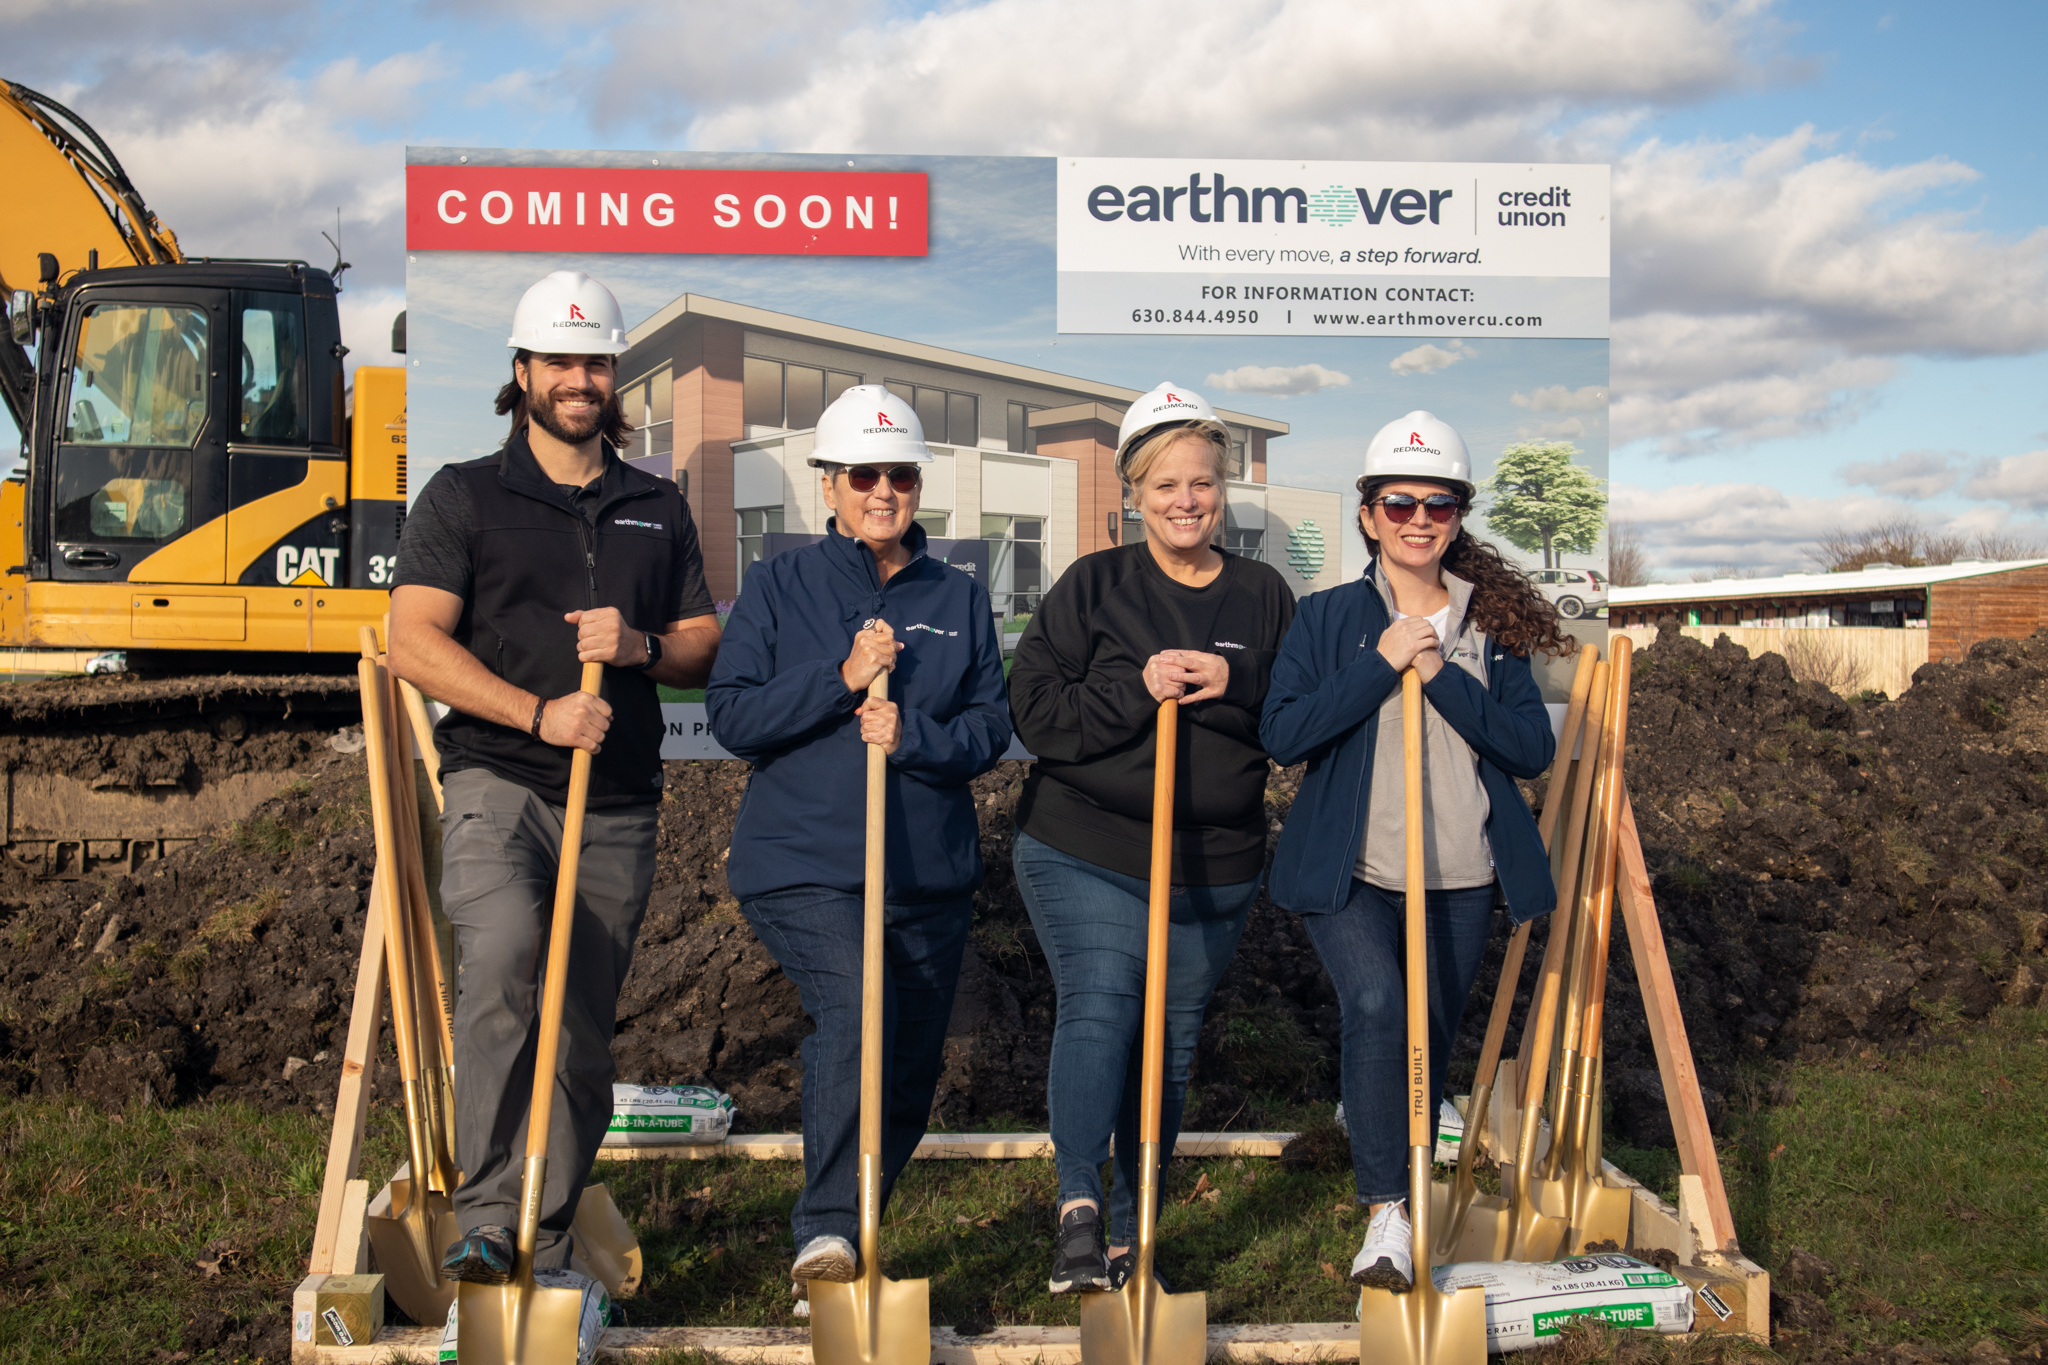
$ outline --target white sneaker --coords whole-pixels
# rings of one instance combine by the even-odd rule
[[[1404,1201],[1396,1201],[1382,1206],[1371,1218],[1362,1247],[1354,1259],[1349,1279],[1352,1284],[1405,1293],[1413,1286],[1412,1229]]]
[[[808,1297],[808,1280],[792,1280],[792,1293],[794,1298],[793,1315],[798,1318],[807,1319],[811,1316],[811,1309]]]
[[[792,1278],[800,1280],[819,1279],[831,1282],[849,1283],[856,1278],[858,1259],[855,1249],[847,1239],[834,1235],[824,1235],[811,1238],[801,1250],[792,1267]]]

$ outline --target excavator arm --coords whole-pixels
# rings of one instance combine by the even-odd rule
[[[38,255],[51,254],[65,271],[83,268],[94,258],[102,266],[172,264],[185,260],[174,234],[151,212],[111,149],[85,121],[54,100],[18,83],[0,81],[0,165],[7,167],[8,188],[0,197],[0,303],[41,284]],[[18,429],[27,433],[33,368],[22,344],[11,333],[0,335],[0,390]]]

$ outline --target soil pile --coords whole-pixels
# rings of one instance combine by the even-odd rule
[[[1724,1092],[1746,1060],[1926,1043],[1939,1028],[1982,1016],[1999,1000],[2032,999],[2046,976],[2042,872],[2048,857],[2048,635],[1979,644],[1963,664],[1926,666],[1902,700],[1852,702],[1792,678],[1781,657],[1688,640],[1672,630],[1637,656],[1628,766],[1631,789],[1696,1056],[1709,1092]],[[271,1106],[331,1106],[347,1021],[373,857],[361,756],[339,756],[323,742],[334,721],[297,732],[195,740],[203,747],[270,743],[294,748],[301,781],[228,833],[131,874],[51,886],[13,882],[0,925],[0,1086],[80,1092],[110,1106],[229,1093]],[[708,1081],[736,1095],[740,1131],[793,1130],[798,1123],[801,1040],[811,1031],[792,988],[746,925],[724,879],[724,858],[747,769],[739,763],[671,763],[662,807],[655,889],[620,1008],[614,1052],[626,1082]],[[1051,978],[1010,873],[1012,818],[1024,768],[1008,762],[975,783],[985,866],[933,1118],[948,1127],[1042,1126],[1054,1003]],[[1335,1101],[1338,1006],[1300,921],[1261,898],[1215,998],[1197,1057],[1187,1127],[1249,1126],[1273,1105]],[[1644,1146],[1671,1140],[1625,934],[1617,927],[1610,976],[1607,1070],[1615,1133]],[[1469,1080],[1506,935],[1498,932],[1452,1059],[1453,1082]],[[1300,770],[1273,769],[1266,803],[1275,836],[1299,785]],[[1539,926],[1518,992],[1525,1008],[1546,930]]]

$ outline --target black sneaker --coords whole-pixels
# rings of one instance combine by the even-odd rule
[[[448,1249],[441,1267],[442,1276],[462,1282],[489,1285],[502,1285],[508,1283],[513,1272],[516,1254],[511,1230],[501,1225],[483,1225],[471,1231]]]
[[[1110,1288],[1110,1272],[1104,1252],[1099,1212],[1095,1207],[1084,1204],[1076,1207],[1061,1218],[1056,1243],[1055,1263],[1049,1284],[1050,1293],[1056,1295],[1074,1291],[1095,1292]]]
[[[1109,1261],[1111,1291],[1119,1291],[1130,1279],[1135,1272],[1136,1260],[1135,1250],[1130,1250]],[[1153,1271],[1154,1280],[1161,1292],[1166,1293],[1173,1292],[1159,1271],[1155,1260]]]

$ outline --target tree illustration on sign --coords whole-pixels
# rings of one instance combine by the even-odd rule
[[[1544,568],[1557,567],[1565,553],[1591,553],[1605,528],[1608,503],[1604,482],[1576,462],[1578,448],[1567,442],[1540,441],[1514,444],[1504,448],[1491,476],[1479,486],[1487,502],[1481,515],[1492,532],[1526,553],[1541,553]]]
[[[1299,577],[1305,580],[1313,579],[1320,571],[1325,561],[1325,546],[1322,530],[1313,519],[1304,518],[1290,529],[1287,539],[1287,555],[1291,566]]]

